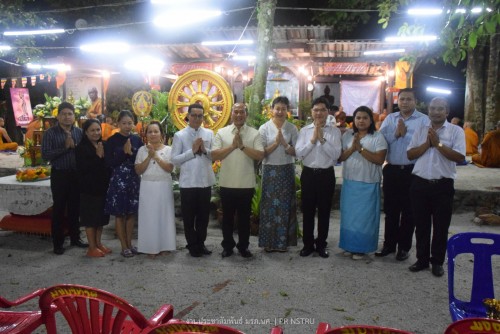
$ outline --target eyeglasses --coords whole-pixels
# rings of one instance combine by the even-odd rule
[[[195,118],[199,119],[203,119],[204,115],[202,114],[195,114],[191,113],[190,115],[189,113],[189,116]]]

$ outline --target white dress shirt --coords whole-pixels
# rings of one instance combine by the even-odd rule
[[[449,160],[438,151],[437,147],[429,147],[424,154],[417,159],[412,174],[413,174],[425,179],[430,180],[445,178],[456,179],[456,162]],[[446,121],[442,127],[437,130],[440,142],[444,145],[465,156],[465,135],[463,129]],[[421,145],[427,140],[429,127],[430,129],[431,125],[429,119],[425,124],[416,130],[408,147],[408,150]]]
[[[328,168],[334,166],[338,159],[341,153],[341,133],[339,129],[328,123],[323,127],[323,137],[326,141],[322,145],[318,139],[314,145],[310,141],[313,135],[314,127],[313,123],[303,127],[300,131],[295,150],[297,158],[302,160],[304,166],[311,168]]]
[[[262,163],[269,165],[278,165],[293,164],[295,161],[295,157],[290,155],[285,152],[285,147],[280,144],[272,153],[265,157]],[[259,128],[259,132],[261,136],[264,148],[274,143],[278,134],[278,129],[272,120],[270,120],[264,124]],[[297,141],[298,135],[298,131],[296,127],[292,123],[285,121],[282,127],[282,133],[284,138],[288,144],[295,147]]]
[[[203,128],[194,129],[189,126],[175,133],[172,146],[172,163],[180,168],[180,173],[179,186],[182,188],[203,188],[210,187],[215,184],[215,176],[212,167],[211,152],[213,136],[212,130]],[[193,153],[192,149],[193,141],[198,138],[202,138],[205,149],[207,153],[201,155]]]

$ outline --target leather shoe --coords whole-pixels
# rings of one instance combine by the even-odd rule
[[[58,247],[53,249],[54,254],[59,255],[60,255],[64,254],[65,250],[65,248],[63,247]]]
[[[87,248],[88,246],[88,244],[83,242],[81,239],[78,239],[70,242],[71,246],[75,246],[81,248]]]
[[[223,258],[228,257],[233,255],[233,250],[228,249],[226,250],[225,248],[221,254]]]
[[[193,249],[191,249],[190,248],[189,253],[192,257],[202,257],[202,253],[197,250]]]
[[[300,252],[300,256],[302,257],[306,257],[310,255],[314,252],[314,248],[308,248],[304,247]]]
[[[381,251],[380,252],[376,252],[375,255],[377,257],[384,257],[390,254],[395,252],[395,250],[392,250],[386,247],[383,247]]]
[[[253,254],[247,249],[243,249],[245,250],[240,250],[239,252],[241,256],[245,258],[249,258],[253,256]]]
[[[404,250],[399,250],[396,256],[396,260],[401,261],[403,261],[409,258],[409,252]]]
[[[434,264],[432,264],[432,274],[437,277],[440,277],[444,275],[444,270],[442,265]]]
[[[201,245],[201,253],[204,255],[208,255],[212,254],[212,251],[208,250],[204,244],[202,247]]]
[[[415,272],[421,271],[426,269],[429,268],[429,264],[427,263],[423,263],[418,261],[409,267],[409,269],[410,271]]]
[[[324,249],[321,249],[317,250],[317,251],[320,257],[324,258],[328,258],[329,257],[329,253]]]

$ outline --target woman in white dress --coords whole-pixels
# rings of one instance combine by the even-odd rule
[[[135,170],[141,177],[139,200],[138,223],[138,252],[147,254],[152,258],[163,252],[172,251],[176,249],[176,236],[174,206],[174,202],[171,173],[174,167],[171,161],[171,147],[164,145],[164,131],[160,123],[156,121],[152,121],[146,128],[146,136],[148,144],[139,149],[135,163]]]

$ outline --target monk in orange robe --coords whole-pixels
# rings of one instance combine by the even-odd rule
[[[106,116],[106,122],[101,124],[102,134],[102,140],[105,141],[115,133],[119,131],[119,128],[115,127],[113,123],[113,120],[111,116]]]
[[[5,122],[3,118],[1,116],[0,119],[0,151],[16,151],[18,146],[17,142],[12,142],[12,141],[4,127]]]
[[[28,125],[26,129],[27,129],[25,136],[25,139],[28,139],[33,140],[33,137],[34,131],[39,131],[42,126],[42,119],[37,117],[35,117]]]
[[[479,137],[478,137],[477,133],[473,130],[471,126],[472,126],[471,122],[465,122],[463,127],[465,135],[466,145],[466,155],[470,156],[471,155],[478,154]]]
[[[500,168],[500,120],[497,124],[497,129],[486,134],[481,145],[481,153],[472,156],[472,161],[480,167]]]

